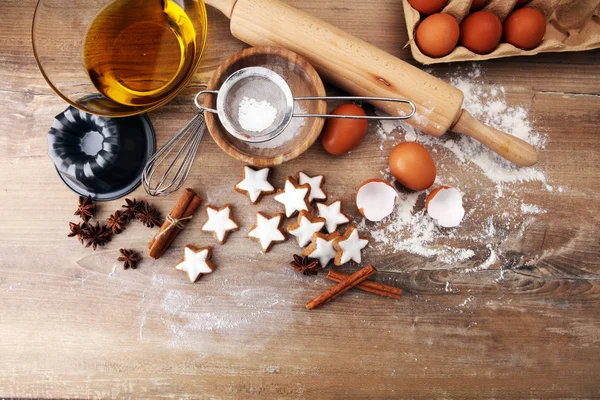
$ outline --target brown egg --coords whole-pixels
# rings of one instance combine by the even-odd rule
[[[460,39],[461,45],[475,53],[480,54],[486,54],[492,52],[498,45],[502,37],[502,24],[498,16],[488,11],[478,11],[468,16],[462,23],[460,29]]]
[[[528,50],[532,49],[538,46],[542,41],[546,31],[546,22],[543,14],[538,10],[533,8],[525,7],[514,11],[506,19],[503,26],[504,32],[503,40],[507,43],[509,43],[521,49]]]
[[[390,169],[395,178],[404,186],[413,190],[424,190],[430,187],[434,183],[436,175],[436,168],[433,159],[427,150],[420,144],[413,142],[405,142],[397,145],[391,152],[388,160]]]
[[[475,11],[482,9],[486,4],[487,4],[488,0],[473,0],[471,4],[470,12]]]
[[[415,36],[416,42],[420,50],[427,56],[436,58],[445,56],[451,52],[457,45],[460,34],[460,28],[455,18],[448,14],[441,13],[431,15],[421,22],[416,29]]]
[[[321,136],[321,143],[327,152],[334,155],[340,155],[345,154],[357,147],[364,138],[366,134],[368,126],[367,120],[363,119],[347,119],[331,118],[326,120]],[[366,114],[360,106],[353,104],[343,104],[334,109],[331,113],[335,115],[356,115],[365,116]]]
[[[408,0],[412,7],[424,15],[428,15],[440,12],[444,7],[447,3],[448,0]]]

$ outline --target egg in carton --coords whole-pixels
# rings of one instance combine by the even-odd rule
[[[427,16],[422,16],[407,0],[403,0],[405,18],[409,37],[409,41],[413,58],[423,64],[464,61],[476,61],[514,56],[533,55],[544,52],[582,51],[600,48],[600,0],[530,0],[522,7],[531,7],[541,11],[546,20],[546,32],[544,38],[540,44],[531,50],[523,50],[510,44],[501,42],[495,49],[487,54],[477,54],[460,45],[447,55],[437,58],[427,56],[419,48],[415,40],[415,31],[419,23]],[[460,24],[471,12],[472,0],[449,0],[442,11],[454,17]],[[489,0],[482,10],[492,12],[504,21],[517,6],[517,0]]]

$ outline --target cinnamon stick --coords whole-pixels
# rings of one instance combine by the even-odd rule
[[[172,210],[169,215],[173,218],[181,218],[181,216],[189,204],[192,198],[196,195],[194,191],[190,188],[186,188]],[[149,250],[154,244],[157,239],[158,235],[166,229],[170,224],[166,219],[161,226],[158,234],[154,236],[152,240],[149,242],[148,246]]]
[[[198,196],[194,196],[190,202],[190,203],[184,212],[181,218],[186,218],[194,215],[195,212],[202,203],[202,199]],[[171,245],[175,239],[177,235],[181,229],[177,228],[173,228],[172,231],[176,231],[178,232],[169,233],[167,240],[163,248],[161,253],[159,255],[159,259]],[[187,225],[190,220],[183,220],[179,222],[183,226]]]
[[[148,243],[149,254],[152,258],[157,259],[161,257],[168,248],[178,234],[181,229],[176,226],[172,226],[173,224],[168,218],[160,228],[159,233]],[[169,215],[172,221],[179,221],[180,226],[185,226],[189,220],[180,220],[183,218],[191,217],[200,204],[201,200],[192,189],[186,188]]]
[[[195,211],[201,203],[201,198],[195,195],[187,206],[182,215],[181,218],[186,218],[193,215]],[[161,227],[158,232],[151,240],[148,244],[148,249],[151,249],[158,237],[163,236],[162,232],[169,227],[170,223],[166,223],[169,221],[166,221]],[[189,222],[187,219],[179,222],[184,226]],[[168,229],[175,229],[173,227]]]
[[[186,188],[169,215],[175,219],[179,219],[189,204],[195,193],[192,189]],[[167,236],[161,233],[168,228],[172,224],[166,220],[165,220],[159,230],[159,231],[148,244],[148,248],[151,249],[155,246],[156,241],[161,237]]]
[[[371,265],[369,265],[354,273],[328,290],[312,300],[306,303],[306,308],[310,310],[314,309],[327,302],[335,298],[349,289],[361,283],[377,272],[375,268]]]
[[[382,296],[390,297],[396,299],[400,299],[402,293],[402,289],[396,287],[375,282],[367,280],[355,286],[358,289],[368,292],[376,294]],[[348,278],[350,275],[338,271],[330,270],[326,276],[326,278],[336,282],[340,282]]]

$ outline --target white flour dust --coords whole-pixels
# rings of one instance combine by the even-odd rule
[[[277,116],[277,109],[266,100],[260,101],[260,102],[253,98],[244,97],[239,104],[238,110],[240,126],[246,131],[251,132],[262,132],[273,124]]]
[[[292,140],[297,136],[298,136],[306,124],[306,118],[292,117],[288,126],[280,135],[268,141],[260,143],[248,143],[249,147],[260,149],[273,149],[281,146]],[[294,114],[303,114],[307,111],[297,102],[295,102],[294,109]]]
[[[267,271],[258,271],[251,276],[245,275],[238,277],[230,273],[217,279],[203,280],[202,285],[182,285],[180,276],[169,276],[159,273],[152,275],[152,294],[148,296],[153,304],[140,317],[140,340],[143,340],[142,328],[150,319],[147,314],[152,313],[152,307],[160,314],[160,328],[153,331],[161,331],[167,347],[177,350],[195,351],[207,355],[216,352],[227,352],[227,349],[218,346],[216,332],[227,332],[227,338],[238,337],[240,341],[249,343],[247,347],[248,352],[260,351],[267,342],[294,321],[293,308],[298,306],[306,296],[302,285],[295,284],[303,276],[298,276],[292,269],[284,268],[283,270]],[[282,281],[288,279],[289,290],[277,290],[265,283]]]
[[[547,212],[538,205],[525,202],[527,189],[554,191],[543,170],[535,167],[519,168],[501,158],[471,138],[464,135],[448,134],[435,138],[421,132],[404,122],[390,121],[381,121],[378,133],[383,158],[400,141],[413,141],[421,143],[433,153],[439,173],[433,188],[443,185],[455,187],[462,192],[467,213],[460,227],[452,229],[439,228],[428,216],[424,207],[426,193],[400,193],[397,209],[391,216],[379,223],[361,221],[361,229],[370,232],[377,249],[383,252],[406,252],[430,258],[432,263],[451,264],[461,263],[470,267],[468,271],[486,269],[498,262],[499,243],[511,235],[522,235],[524,229],[535,216]],[[527,141],[540,150],[545,146],[546,136],[535,131],[529,119],[526,107],[513,106],[507,102],[504,87],[486,84],[481,67],[475,65],[467,69],[463,69],[445,78],[452,84],[462,90],[465,95],[463,107],[482,122]],[[385,180],[393,181],[389,170],[380,171]],[[475,257],[486,260],[481,265],[472,265]],[[454,175],[454,171],[461,173],[460,179]],[[490,188],[481,192],[481,187]]]

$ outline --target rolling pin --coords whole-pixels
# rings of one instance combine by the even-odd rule
[[[438,138],[448,130],[471,136],[504,158],[520,166],[530,166],[536,164],[538,160],[536,149],[525,141],[481,123],[462,107],[464,95],[459,89],[307,13],[301,11],[279,0],[205,0],[206,3],[218,9],[230,19],[230,28],[233,36],[253,46],[277,46],[287,48],[307,58],[321,75],[329,82],[353,95],[376,97],[395,97],[410,99],[415,103],[417,110],[416,115],[406,121],[420,130]],[[391,115],[405,115],[405,110],[391,102],[372,102],[375,106]]]

